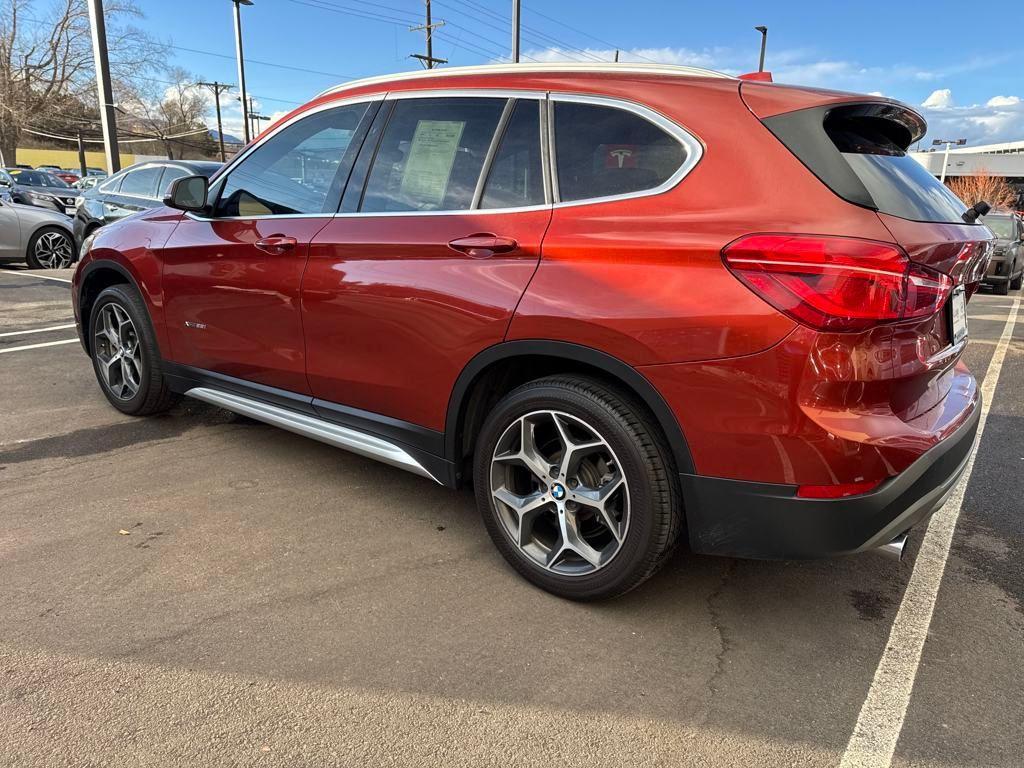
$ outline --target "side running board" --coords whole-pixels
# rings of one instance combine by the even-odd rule
[[[440,483],[440,481],[407,452],[396,445],[378,437],[311,416],[293,411],[236,394],[205,387],[195,387],[184,392],[188,396],[228,410],[349,451],[405,470]]]

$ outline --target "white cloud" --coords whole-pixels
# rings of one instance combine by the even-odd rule
[[[936,109],[945,109],[953,107],[954,105],[951,89],[940,89],[933,91],[931,95],[920,105],[925,108]]]
[[[929,124],[929,136],[945,138],[966,138],[970,144],[992,143],[1024,139],[1024,100],[1017,96],[994,96],[983,105],[956,106],[950,89],[941,89],[933,93],[922,106],[922,111]]]
[[[1021,103],[1020,97],[1014,96],[994,96],[986,102],[986,106],[995,108],[1002,107],[1013,107]]]

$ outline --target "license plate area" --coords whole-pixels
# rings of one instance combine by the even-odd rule
[[[949,300],[949,322],[951,343],[955,346],[967,338],[968,334],[968,323],[966,309],[966,290],[964,284],[955,287]]]

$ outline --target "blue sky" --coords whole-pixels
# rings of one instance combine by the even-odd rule
[[[1019,42],[1020,0],[992,0],[975,14],[959,3],[937,0],[926,3],[752,2],[701,3],[658,0],[633,0],[627,3],[604,0],[523,0],[524,54],[535,59],[610,58],[618,46],[623,60],[649,60],[704,66],[734,73],[756,69],[760,35],[751,28],[759,23],[769,26],[768,67],[777,81],[884,94],[919,107],[930,121],[930,138],[946,132],[976,143],[1024,139],[1024,48]],[[419,68],[407,54],[424,52],[422,33],[408,31],[408,25],[423,17],[423,0],[258,0],[243,10],[248,86],[265,114],[281,114],[326,87],[349,78]],[[236,81],[230,0],[139,0],[144,15],[138,24],[174,46],[174,63],[206,79]],[[510,0],[433,0],[434,20],[448,23],[437,32],[434,53],[456,65],[486,63],[508,53]],[[241,132],[236,114],[229,114],[225,131]],[[183,48],[220,53],[224,58],[188,51]],[[263,65],[259,61],[294,67],[289,69]]]

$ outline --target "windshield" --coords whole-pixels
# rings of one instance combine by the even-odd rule
[[[27,186],[54,187],[65,188],[69,186],[66,183],[51,174],[38,171],[23,171],[16,176],[16,180],[19,185]]]
[[[1015,239],[1014,223],[1012,218],[1003,216],[998,217],[994,216],[988,216],[983,219],[984,223],[991,229],[998,238],[1003,239],[1011,240]]]

